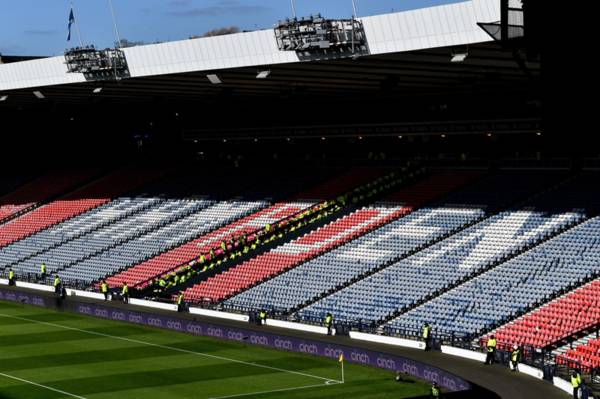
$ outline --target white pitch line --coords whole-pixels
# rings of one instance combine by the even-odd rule
[[[77,328],[46,322],[10,315],[4,314],[0,314],[0,317],[10,318],[19,320],[28,321],[34,323],[46,325],[69,330],[120,340],[154,347],[176,351],[184,353],[237,363],[266,369],[294,374],[326,381],[334,381],[341,382],[330,378],[326,378],[310,374],[263,365],[209,354],[168,346],[153,343],[129,338],[111,335]]]
[[[338,381],[335,381],[335,384],[323,384],[311,385],[281,389],[266,391],[248,393],[231,395],[226,396],[212,397],[208,399],[224,399],[241,397],[258,395],[262,394],[266,394],[279,392],[283,392],[297,390],[312,388],[329,386],[342,383]]]
[[[44,385],[23,379],[17,377],[2,373],[0,373],[0,376],[26,383],[32,385],[49,390],[65,395],[75,398],[82,399],[86,399],[86,398],[60,390]]]

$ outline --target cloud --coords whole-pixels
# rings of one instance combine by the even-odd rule
[[[46,36],[47,35],[55,35],[60,33],[60,31],[56,30],[42,30],[35,29],[31,30],[26,30],[25,29],[24,34],[29,35]]]
[[[258,5],[253,5],[241,4],[239,0],[220,0],[214,5],[210,6],[189,8],[184,10],[172,11],[167,12],[168,15],[176,17],[195,17],[239,14],[259,13],[269,10],[269,7]],[[183,6],[191,2],[188,0],[172,0],[171,5]]]

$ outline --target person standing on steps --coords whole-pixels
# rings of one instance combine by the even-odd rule
[[[8,279],[8,285],[10,286],[14,286],[15,284],[15,274],[11,267],[9,270]]]

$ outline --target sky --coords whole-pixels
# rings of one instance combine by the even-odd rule
[[[112,0],[121,37],[131,41],[150,43],[187,39],[192,35],[199,35],[216,28],[236,26],[243,30],[252,30],[270,28],[279,20],[292,15],[290,0]],[[73,1],[75,18],[84,44],[93,44],[100,48],[113,47],[116,40],[109,7],[106,0],[0,0],[0,53],[7,55],[33,55],[46,56],[62,54],[65,48],[79,44],[75,25],[71,42],[66,42],[69,10]],[[366,16],[456,2],[461,0],[356,0],[358,16]],[[295,0],[297,15],[302,17],[319,11],[326,18],[350,17],[352,13],[352,0]]]

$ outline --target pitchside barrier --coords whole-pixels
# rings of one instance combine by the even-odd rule
[[[396,355],[330,343],[275,334],[267,332],[257,332],[241,328],[225,326],[173,316],[168,316],[119,308],[111,307],[109,303],[105,304],[88,303],[78,301],[75,295],[64,301],[54,297],[31,293],[16,291],[0,287],[0,300],[17,302],[49,308],[57,308],[91,316],[167,329],[196,335],[243,342],[288,351],[325,357],[337,360],[342,353],[348,362],[376,367],[406,373],[414,377],[432,382],[436,382],[447,391],[465,391],[471,389],[471,384],[457,376],[435,367]]]

